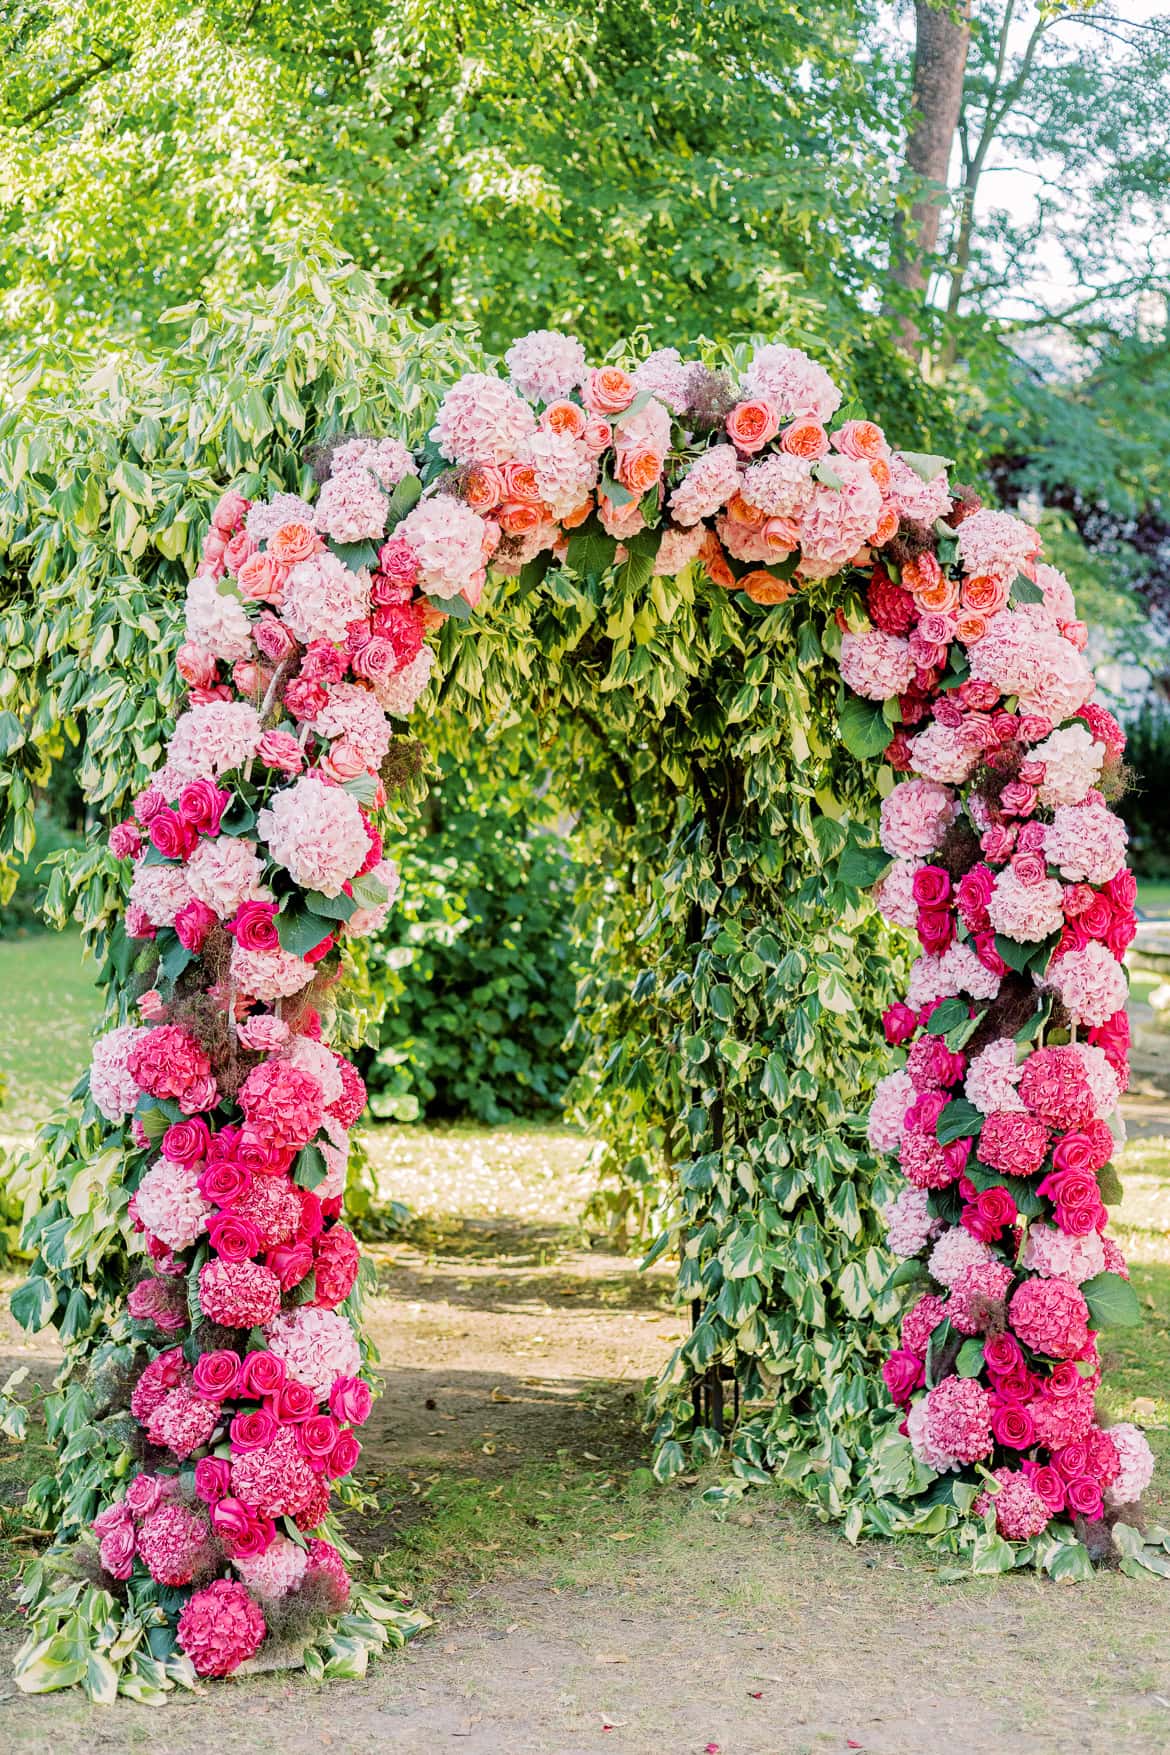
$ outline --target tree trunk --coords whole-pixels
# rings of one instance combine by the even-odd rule
[[[913,293],[924,294],[927,283],[926,263],[937,245],[953,140],[960,113],[970,34],[970,0],[915,0],[916,42],[910,117],[905,157],[905,172],[918,191],[908,217],[900,213],[895,219],[891,268],[893,282]],[[902,318],[900,343],[909,354],[918,353],[919,329],[910,317]]]

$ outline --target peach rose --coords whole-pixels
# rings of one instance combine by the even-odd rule
[[[741,577],[738,582],[738,587],[747,594],[752,601],[762,605],[775,605],[788,600],[794,593],[794,587],[790,581],[782,580],[761,569],[756,569]]]
[[[268,551],[270,557],[280,565],[289,567],[309,559],[323,548],[323,539],[307,524],[300,521],[291,521],[279,527],[269,540]]]
[[[785,429],[780,440],[781,450],[808,460],[816,460],[824,456],[830,447],[827,432],[819,423],[805,420],[795,422]]]
[[[242,596],[249,600],[279,605],[283,598],[286,570],[265,553],[255,552],[242,563],[236,576],[236,582]]]
[[[957,581],[941,575],[937,582],[914,593],[917,604],[921,610],[928,611],[950,612],[959,606],[959,585]]]
[[[967,646],[973,645],[983,638],[987,630],[987,619],[979,613],[967,611],[960,614],[956,624],[956,637],[963,644]]]
[[[504,496],[505,478],[500,469],[490,464],[474,465],[465,475],[463,487],[463,496],[467,504],[479,513],[485,513],[497,507]]]
[[[430,632],[442,626],[444,622],[448,619],[447,612],[440,610],[430,601],[423,599],[419,602],[419,606],[424,632]]]
[[[991,575],[977,575],[963,580],[961,592],[961,601],[964,607],[985,617],[989,617],[997,613],[1006,606],[1010,588],[1008,582]]]
[[[735,589],[737,582],[728,563],[723,549],[714,533],[708,530],[699,552],[699,557],[711,581],[724,589]]]
[[[588,422],[585,410],[578,405],[566,400],[549,403],[540,419],[540,426],[546,430],[580,439],[584,438]]]
[[[778,559],[783,559],[799,545],[799,527],[794,520],[781,517],[768,518],[764,525],[762,534],[770,553]]]
[[[889,448],[881,428],[872,421],[864,420],[852,420],[844,423],[832,436],[833,447],[841,454],[857,460],[871,461],[883,460],[887,457]]]
[[[540,505],[540,494],[536,484],[534,468],[530,463],[512,460],[501,466],[504,488],[503,497],[510,502],[518,501],[531,505]]]
[[[618,480],[631,491],[640,496],[656,485],[662,472],[663,459],[650,450],[632,450],[623,455],[618,465]]]
[[[589,374],[584,391],[584,401],[593,414],[614,414],[624,411],[635,398],[636,390],[632,380],[626,372],[615,366],[605,366],[594,370]]]
[[[771,404],[760,399],[737,404],[727,416],[725,424],[726,431],[738,450],[750,455],[762,448],[779,431],[779,418]]]
[[[748,531],[761,529],[767,516],[738,492],[727,503],[726,516],[733,522]]]
[[[883,458],[879,458],[870,461],[870,475],[883,494],[888,493],[892,478],[888,462]]]
[[[517,536],[529,534],[541,524],[542,520],[539,506],[521,500],[511,500],[504,503],[499,510],[498,519],[500,526],[508,535]]]
[[[899,524],[898,514],[893,507],[887,506],[883,510],[870,540],[873,547],[881,547],[893,539],[897,532]]]
[[[594,500],[591,494],[580,505],[567,515],[561,518],[560,522],[563,528],[569,530],[577,528],[587,520],[594,508]]]
[[[612,429],[607,421],[599,417],[594,417],[587,422],[581,441],[592,456],[598,456],[608,448],[613,439]]]

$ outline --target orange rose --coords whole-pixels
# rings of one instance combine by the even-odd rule
[[[786,429],[780,439],[781,449],[788,453],[814,461],[824,456],[829,448],[829,439],[825,430],[817,421],[796,421]]]
[[[540,425],[547,430],[579,439],[584,436],[587,424],[586,412],[578,405],[566,400],[561,400],[549,404],[540,419]]]
[[[736,581],[728,563],[723,549],[713,532],[708,531],[699,550],[699,559],[712,582],[725,589],[736,589]]]
[[[871,460],[869,466],[871,476],[883,494],[888,492],[891,484],[891,473],[888,462],[883,458]]]
[[[956,627],[956,634],[959,641],[966,646],[973,645],[983,638],[987,630],[987,621],[983,615],[973,612],[966,612],[959,615]]]
[[[888,450],[888,446],[881,428],[869,420],[852,420],[844,423],[833,435],[833,447],[842,454],[857,460],[884,460]]]
[[[306,522],[292,521],[280,526],[269,540],[268,555],[280,565],[291,566],[309,559],[324,547],[322,539]]]
[[[442,626],[447,618],[447,612],[438,609],[426,599],[421,598],[418,605],[425,633]]]
[[[604,366],[591,372],[584,391],[585,403],[594,414],[614,414],[625,410],[635,398],[635,386],[627,373],[615,366]]]
[[[959,599],[959,586],[957,581],[940,576],[938,582],[914,593],[916,602],[921,610],[948,613],[958,607]]]
[[[752,571],[738,579],[738,586],[755,602],[762,605],[773,605],[785,602],[794,594],[794,588],[791,582],[777,578],[761,569]]]
[[[624,453],[618,465],[618,479],[626,488],[640,496],[656,485],[662,472],[662,458],[650,451],[635,451]]]
[[[1007,581],[990,575],[978,575],[964,580],[962,587],[961,600],[964,607],[985,617],[995,614],[1005,606],[1008,600],[1009,590]]]
[[[463,493],[467,504],[479,513],[485,513],[494,509],[503,499],[505,488],[505,479],[501,470],[494,465],[484,464],[471,467],[464,478]]]
[[[726,516],[734,523],[746,530],[758,530],[764,525],[766,516],[761,510],[753,505],[737,491],[727,503]]]
[[[936,583],[942,576],[939,564],[935,556],[928,551],[906,562],[902,570],[902,585],[917,596],[922,590]]]
[[[592,494],[583,501],[581,505],[559,520],[564,529],[573,529],[578,527],[586,521],[594,508],[594,500]]]
[[[528,534],[539,526],[542,521],[539,507],[526,501],[511,500],[504,503],[498,511],[498,521],[503,531],[510,535],[515,536]]]
[[[899,522],[898,514],[893,507],[887,506],[883,510],[871,539],[872,546],[880,548],[893,539],[897,533]]]
[[[732,409],[725,422],[726,431],[738,450],[750,454],[756,452],[779,431],[779,418],[772,405],[762,400],[742,402]]]
[[[504,485],[504,496],[510,501],[519,501],[533,505],[540,505],[540,495],[536,482],[534,470],[532,464],[511,460],[501,466]]]

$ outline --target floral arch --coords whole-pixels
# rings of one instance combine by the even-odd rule
[[[49,1138],[49,1167],[27,1229],[38,1258],[14,1305],[26,1326],[58,1325],[72,1364],[48,1411],[62,1466],[40,1497],[60,1539],[25,1580],[31,1632],[17,1665],[20,1685],[156,1698],[177,1684],[278,1660],[344,1676],[419,1624],[400,1604],[354,1579],[332,1506],[345,1503],[372,1397],[358,1246],[343,1217],[348,1137],[365,1101],[358,1071],[330,1042],[346,971],[393,904],[397,874],[382,854],[381,814],[409,804],[417,765],[407,722],[440,710],[483,725],[523,695],[549,730],[550,752],[609,815],[629,882],[611,929],[622,949],[604,1094],[619,1147],[664,1152],[678,1193],[656,1253],[673,1250],[694,1323],[653,1392],[658,1477],[725,1452],[734,1483],[781,1479],[856,1536],[917,1530],[986,1571],[1027,1564],[1076,1577],[1112,1545],[1143,1546],[1125,1517],[1153,1467],[1140,1431],[1097,1421],[1098,1328],[1137,1317],[1123,1259],[1105,1228],[1117,1103],[1126,1078],[1124,951],[1134,926],[1124,829],[1107,805],[1124,739],[1094,693],[1071,593],[1029,527],[950,484],[945,460],[898,453],[799,349],[767,344],[707,365],[665,349],[592,367],[572,337],[540,331],[371,438],[343,405],[282,472],[292,491],[255,493],[257,444],[212,508],[185,600],[173,729],[150,780],[109,834],[126,908],[101,926],[117,1004],[82,1091],[84,1131]],[[156,491],[138,455],[118,465],[129,502]],[[886,923],[919,936],[907,987]]]

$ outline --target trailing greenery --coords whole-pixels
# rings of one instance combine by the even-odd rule
[[[420,823],[391,851],[401,864],[399,902],[369,956],[370,980],[385,1006],[377,1042],[360,1058],[374,1116],[399,1119],[469,1116],[492,1123],[558,1111],[579,1057],[564,1046],[573,1021],[577,969],[571,944],[572,920],[580,874],[565,820],[560,831],[550,825],[548,800],[541,795],[540,753],[528,725],[521,724],[486,744],[474,742],[459,756],[444,752]]]

